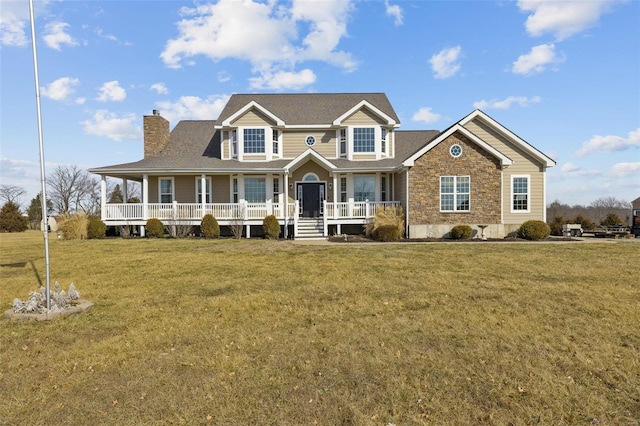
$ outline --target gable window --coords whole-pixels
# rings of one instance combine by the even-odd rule
[[[264,154],[265,152],[265,129],[261,128],[248,128],[243,130],[244,142],[244,153],[249,154],[253,153]]]
[[[446,212],[447,211],[453,212],[460,211],[470,211],[470,176],[440,176],[440,211]]]
[[[345,129],[340,129],[339,151],[340,156],[345,156],[347,153],[347,130]]]
[[[174,181],[173,178],[159,178],[159,197],[160,203],[172,203],[174,199],[173,192],[173,186]]]
[[[275,177],[273,179],[273,197],[272,199],[273,203],[279,203],[280,187],[279,182],[279,178]]]
[[[206,185],[205,194],[205,203],[211,203],[211,177],[206,177],[205,180],[205,187]],[[196,177],[196,202],[198,203],[202,202],[202,180],[200,177]]]
[[[245,178],[244,180],[245,200],[250,203],[262,203],[266,202],[266,178]]]
[[[354,186],[354,199],[356,202],[361,201],[375,201],[375,176],[357,176],[353,178]]]
[[[375,128],[353,128],[353,151],[357,153],[370,153],[375,152]]]
[[[528,174],[523,176],[512,176],[512,212],[522,212],[524,213],[529,212],[529,200],[530,196],[529,191],[530,186],[529,183],[529,178]]]
[[[272,133],[272,148],[274,156],[279,154],[279,144],[278,139],[279,141],[279,131],[273,128]]]

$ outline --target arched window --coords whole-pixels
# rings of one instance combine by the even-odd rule
[[[318,176],[314,173],[310,173],[312,172],[305,174],[302,181],[309,182],[319,181],[319,180]]]

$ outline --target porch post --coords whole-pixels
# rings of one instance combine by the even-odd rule
[[[128,200],[128,179],[124,178],[122,179],[123,185],[123,203],[126,204],[127,204]]]
[[[101,209],[101,219],[105,221],[106,215],[106,197],[107,187],[106,176],[102,174],[101,179],[101,199],[100,203]]]
[[[285,239],[289,238],[288,237],[288,196],[289,192],[288,187],[288,170],[285,170],[283,175],[284,175],[283,179],[284,183],[284,189],[283,193],[284,197],[284,230],[283,234]]]
[[[333,174],[333,218],[337,218],[337,212],[338,192],[339,188],[338,187],[338,175],[334,173]]]
[[[144,173],[143,177],[142,186],[142,192],[143,216],[143,220],[148,220],[148,202],[149,198],[148,191],[148,175]]]
[[[201,198],[200,202],[201,202],[202,215],[203,217],[206,213],[205,207],[206,201],[206,197],[208,194],[206,190],[206,178],[205,173],[201,174]]]

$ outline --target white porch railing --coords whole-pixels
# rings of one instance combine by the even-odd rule
[[[357,202],[347,202],[331,203],[325,201],[325,208],[324,206],[325,217],[331,219],[369,218],[374,217],[378,208],[395,207],[400,206],[400,203],[396,201],[376,202],[369,201]]]

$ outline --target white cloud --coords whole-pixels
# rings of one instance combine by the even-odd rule
[[[421,107],[412,117],[412,121],[418,121],[426,123],[431,123],[439,121],[442,117],[441,115],[433,112],[430,107]]]
[[[168,94],[169,91],[168,90],[164,82],[159,82],[150,86],[150,89],[155,91],[156,93],[161,94]]]
[[[218,71],[217,78],[218,82],[224,83],[229,81],[231,80],[231,76],[225,71],[220,71],[219,73]]]
[[[41,88],[42,95],[51,99],[59,101],[66,100],[75,90],[75,86],[79,85],[79,80],[77,78],[63,77],[52,82],[46,86]]]
[[[603,14],[610,10],[615,1],[609,0],[567,1],[529,0],[518,0],[518,7],[525,12],[530,12],[525,25],[530,36],[539,36],[549,33],[554,34],[557,40],[563,40],[586,29],[595,25]]]
[[[204,4],[191,8],[181,8],[183,18],[177,25],[179,34],[177,38],[168,40],[160,57],[168,67],[179,68],[191,58],[202,55],[216,61],[226,58],[233,58],[251,62],[253,72],[259,76],[268,88],[268,76],[278,77],[282,71],[295,73],[296,64],[307,60],[324,61],[348,71],[356,70],[357,64],[350,53],[336,49],[340,41],[347,33],[347,21],[352,8],[350,2],[345,0],[331,0],[316,2],[294,0],[290,8],[272,1],[260,3],[249,0],[241,2],[233,0],[221,0],[214,4]]]
[[[618,163],[613,166],[610,172],[610,175],[616,178],[632,177],[636,176],[636,182],[640,187],[640,162],[621,162],[623,163]]]
[[[140,126],[133,124],[138,121],[138,117],[134,114],[124,114],[119,116],[106,110],[99,110],[94,113],[93,119],[82,122],[86,134],[94,135],[107,138],[118,141],[125,140],[132,140],[141,139],[142,133]]]
[[[560,170],[565,177],[593,177],[598,176],[602,174],[602,172],[598,170],[583,170],[580,166],[570,162],[567,162],[562,166]]]
[[[29,11],[28,2],[11,2],[3,0],[0,9],[0,43],[5,46],[14,46],[19,47],[26,46],[29,40],[26,33],[26,29],[29,18]]]
[[[386,15],[390,17],[394,18],[394,25],[399,26],[403,24],[403,12],[402,8],[398,5],[394,5],[390,4],[388,0],[385,0]]]
[[[488,101],[483,99],[474,103],[472,107],[479,109],[506,109],[510,108],[514,104],[523,107],[525,107],[535,103],[539,103],[541,101],[541,97],[535,96],[531,98],[520,96],[510,96],[502,100],[493,99]]]
[[[165,101],[156,103],[156,105],[161,112],[162,116],[170,122],[175,123],[180,120],[188,119],[212,120],[217,118],[227,102],[230,96],[226,95],[215,95],[210,96],[205,99],[195,96],[183,96],[176,102]]]
[[[543,72],[549,64],[556,64],[564,61],[564,59],[556,55],[554,43],[544,44],[532,47],[531,51],[527,54],[522,55],[513,63],[512,72],[516,74],[531,75]]]
[[[604,136],[596,135],[592,137],[589,141],[585,142],[577,152],[577,154],[581,156],[598,152],[615,152],[635,148],[640,148],[640,127],[634,131],[629,132],[628,137],[624,138],[619,136],[611,135]]]
[[[98,97],[96,99],[103,102],[112,101],[123,101],[126,97],[126,93],[125,89],[120,86],[118,80],[104,83],[100,88]]]
[[[461,50],[461,46],[454,46],[456,47],[446,48],[431,57],[430,62],[435,78],[439,79],[443,79],[451,77],[457,73],[460,69],[460,64],[457,62],[460,56]]]
[[[574,164],[570,162],[567,162],[561,167],[561,171],[566,173],[573,172],[580,170],[580,166]]]
[[[305,69],[298,72],[292,72],[280,71],[272,74],[270,73],[265,73],[259,77],[250,78],[249,80],[252,88],[257,89],[265,89],[265,88],[273,90],[294,89],[299,89],[314,83],[316,80],[316,75],[309,69]]]
[[[61,46],[64,44],[71,46],[75,46],[79,43],[73,39],[70,35],[66,33],[67,28],[71,26],[67,23],[61,22],[52,22],[45,25],[45,35],[42,37],[48,47],[57,50],[61,50]]]

